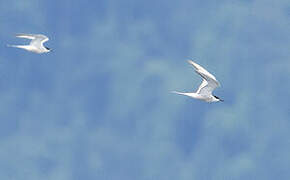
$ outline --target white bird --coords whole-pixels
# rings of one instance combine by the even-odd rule
[[[24,49],[28,51],[30,51],[36,53],[46,53],[51,51],[51,49],[43,45],[43,43],[44,43],[50,39],[46,36],[41,34],[17,34],[16,37],[21,38],[31,39],[31,41],[29,45],[8,45],[8,47],[14,47]]]
[[[202,67],[191,60],[188,60],[189,63],[195,68],[195,72],[199,74],[203,79],[202,83],[201,84],[195,93],[194,92],[190,93],[186,93],[174,91],[172,92],[174,93],[191,97],[197,99],[202,100],[208,102],[214,102],[223,101],[223,100],[216,96],[212,94],[213,90],[218,87],[220,86],[220,84],[216,79],[215,77]]]

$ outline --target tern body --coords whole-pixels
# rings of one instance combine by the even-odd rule
[[[31,41],[29,45],[7,45],[10,47],[14,47],[24,49],[28,51],[40,54],[42,53],[46,53],[51,51],[50,48],[44,46],[43,43],[44,43],[50,39],[46,36],[41,34],[17,34],[16,37],[21,38],[31,39]]]
[[[206,96],[208,95],[203,95],[196,93],[186,93],[174,91],[172,92],[174,93],[190,97],[196,99],[202,100],[206,102],[217,102],[221,100],[212,95]]]
[[[220,86],[220,84],[216,79],[215,77],[202,67],[196,63],[191,60],[188,60],[189,63],[195,68],[195,72],[200,75],[203,79],[202,83],[201,84],[196,92],[192,92],[188,93],[174,91],[172,92],[178,94],[201,100],[208,102],[216,102],[223,101],[223,100],[216,96],[212,94],[213,90],[218,87]]]

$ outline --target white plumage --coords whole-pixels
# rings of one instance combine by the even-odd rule
[[[200,75],[203,79],[202,83],[201,84],[195,93],[185,93],[181,92],[173,91],[173,93],[179,94],[202,100],[208,102],[213,102],[224,101],[219,98],[219,97],[212,95],[213,90],[218,87],[220,86],[220,84],[213,75],[206,70],[202,67],[196,63],[191,60],[188,60],[189,63],[195,68],[195,72]]]
[[[46,36],[41,34],[17,34],[16,37],[21,38],[31,39],[31,41],[29,45],[7,45],[10,47],[14,47],[24,49],[28,51],[30,51],[36,53],[46,53],[51,51],[50,48],[44,46],[43,43],[44,43],[50,39]]]

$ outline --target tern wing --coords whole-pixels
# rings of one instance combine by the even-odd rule
[[[30,42],[31,45],[38,45],[42,46],[43,43],[49,40],[49,38],[48,37],[44,35],[38,34],[39,35],[34,35],[35,38],[31,40],[33,41]]]
[[[188,60],[189,63],[194,67],[196,72],[204,79],[209,82],[216,84],[217,87],[221,85],[220,84],[213,75],[206,70],[202,67],[196,63],[191,60]]]
[[[196,93],[198,93],[199,94],[202,89],[209,84],[208,83],[204,78],[202,82],[199,87],[200,88],[198,88]]]
[[[202,94],[207,94],[205,95],[211,94],[214,89],[220,86],[220,84],[213,75],[206,70],[202,67],[196,63],[191,60],[188,60],[188,61],[195,69],[196,73],[198,73],[203,79],[203,81],[199,88],[198,87],[197,93]]]
[[[214,89],[218,87],[215,83],[207,82],[207,83],[206,85],[202,87],[200,85],[199,89],[199,92],[197,92],[198,94],[205,95],[211,95]]]
[[[30,45],[40,45],[38,44],[42,45],[45,42],[49,40],[47,36],[40,34],[29,34],[19,33],[21,34],[17,34],[16,37],[21,38],[31,39]]]
[[[15,35],[17,36],[15,37],[22,38],[31,39],[31,40],[35,39],[35,35],[33,34],[28,34],[20,33]]]

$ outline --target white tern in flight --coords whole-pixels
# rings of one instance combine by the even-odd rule
[[[46,53],[51,51],[51,49],[43,45],[43,43],[44,43],[50,39],[46,36],[41,34],[17,34],[16,37],[21,38],[31,39],[31,41],[29,45],[8,45],[9,47],[13,47],[25,49],[25,50],[30,51],[32,52],[41,54],[42,53]]]
[[[199,74],[203,79],[202,83],[201,84],[195,93],[186,93],[174,91],[172,92],[174,93],[191,97],[197,99],[202,100],[208,102],[216,102],[223,101],[223,100],[216,96],[212,94],[212,91],[216,88],[220,86],[220,84],[216,79],[215,77],[202,67],[196,63],[191,60],[188,60],[189,63],[195,68],[195,72]]]

